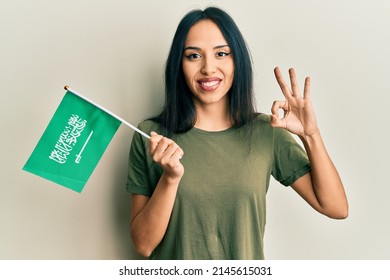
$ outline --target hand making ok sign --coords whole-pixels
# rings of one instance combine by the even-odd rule
[[[286,129],[292,133],[302,137],[310,136],[317,133],[318,129],[316,120],[310,97],[310,77],[306,77],[304,86],[303,97],[301,94],[298,85],[296,75],[294,69],[289,69],[289,73],[291,85],[291,90],[284,80],[280,70],[277,66],[274,70],[276,79],[285,97],[285,101],[274,101],[271,110],[272,113],[271,118],[271,125],[274,127],[281,127]],[[279,109],[284,110],[284,115],[281,119],[279,115]]]

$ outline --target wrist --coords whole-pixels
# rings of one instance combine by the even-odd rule
[[[183,175],[172,175],[165,172],[163,172],[163,173],[160,180],[161,180],[167,185],[178,185],[180,182]]]
[[[318,143],[322,141],[322,136],[321,138],[320,130],[317,128],[314,132],[306,135],[300,135],[299,137],[304,144],[310,146],[316,143]]]

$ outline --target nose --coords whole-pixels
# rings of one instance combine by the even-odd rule
[[[201,73],[205,75],[209,75],[215,73],[217,68],[216,62],[214,57],[210,56],[205,56],[203,59],[202,70],[201,68]]]

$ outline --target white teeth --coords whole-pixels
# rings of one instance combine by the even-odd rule
[[[220,82],[218,81],[212,81],[210,82],[204,82],[201,84],[207,87],[211,87],[214,86]]]

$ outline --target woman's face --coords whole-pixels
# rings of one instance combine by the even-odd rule
[[[232,85],[234,76],[234,63],[230,48],[226,40],[222,34],[218,26],[211,20],[201,20],[191,27],[187,36],[185,43],[182,61],[183,70],[187,85],[193,94],[193,98],[195,105],[202,106],[210,104],[219,104],[222,106],[227,106],[227,94]]]

